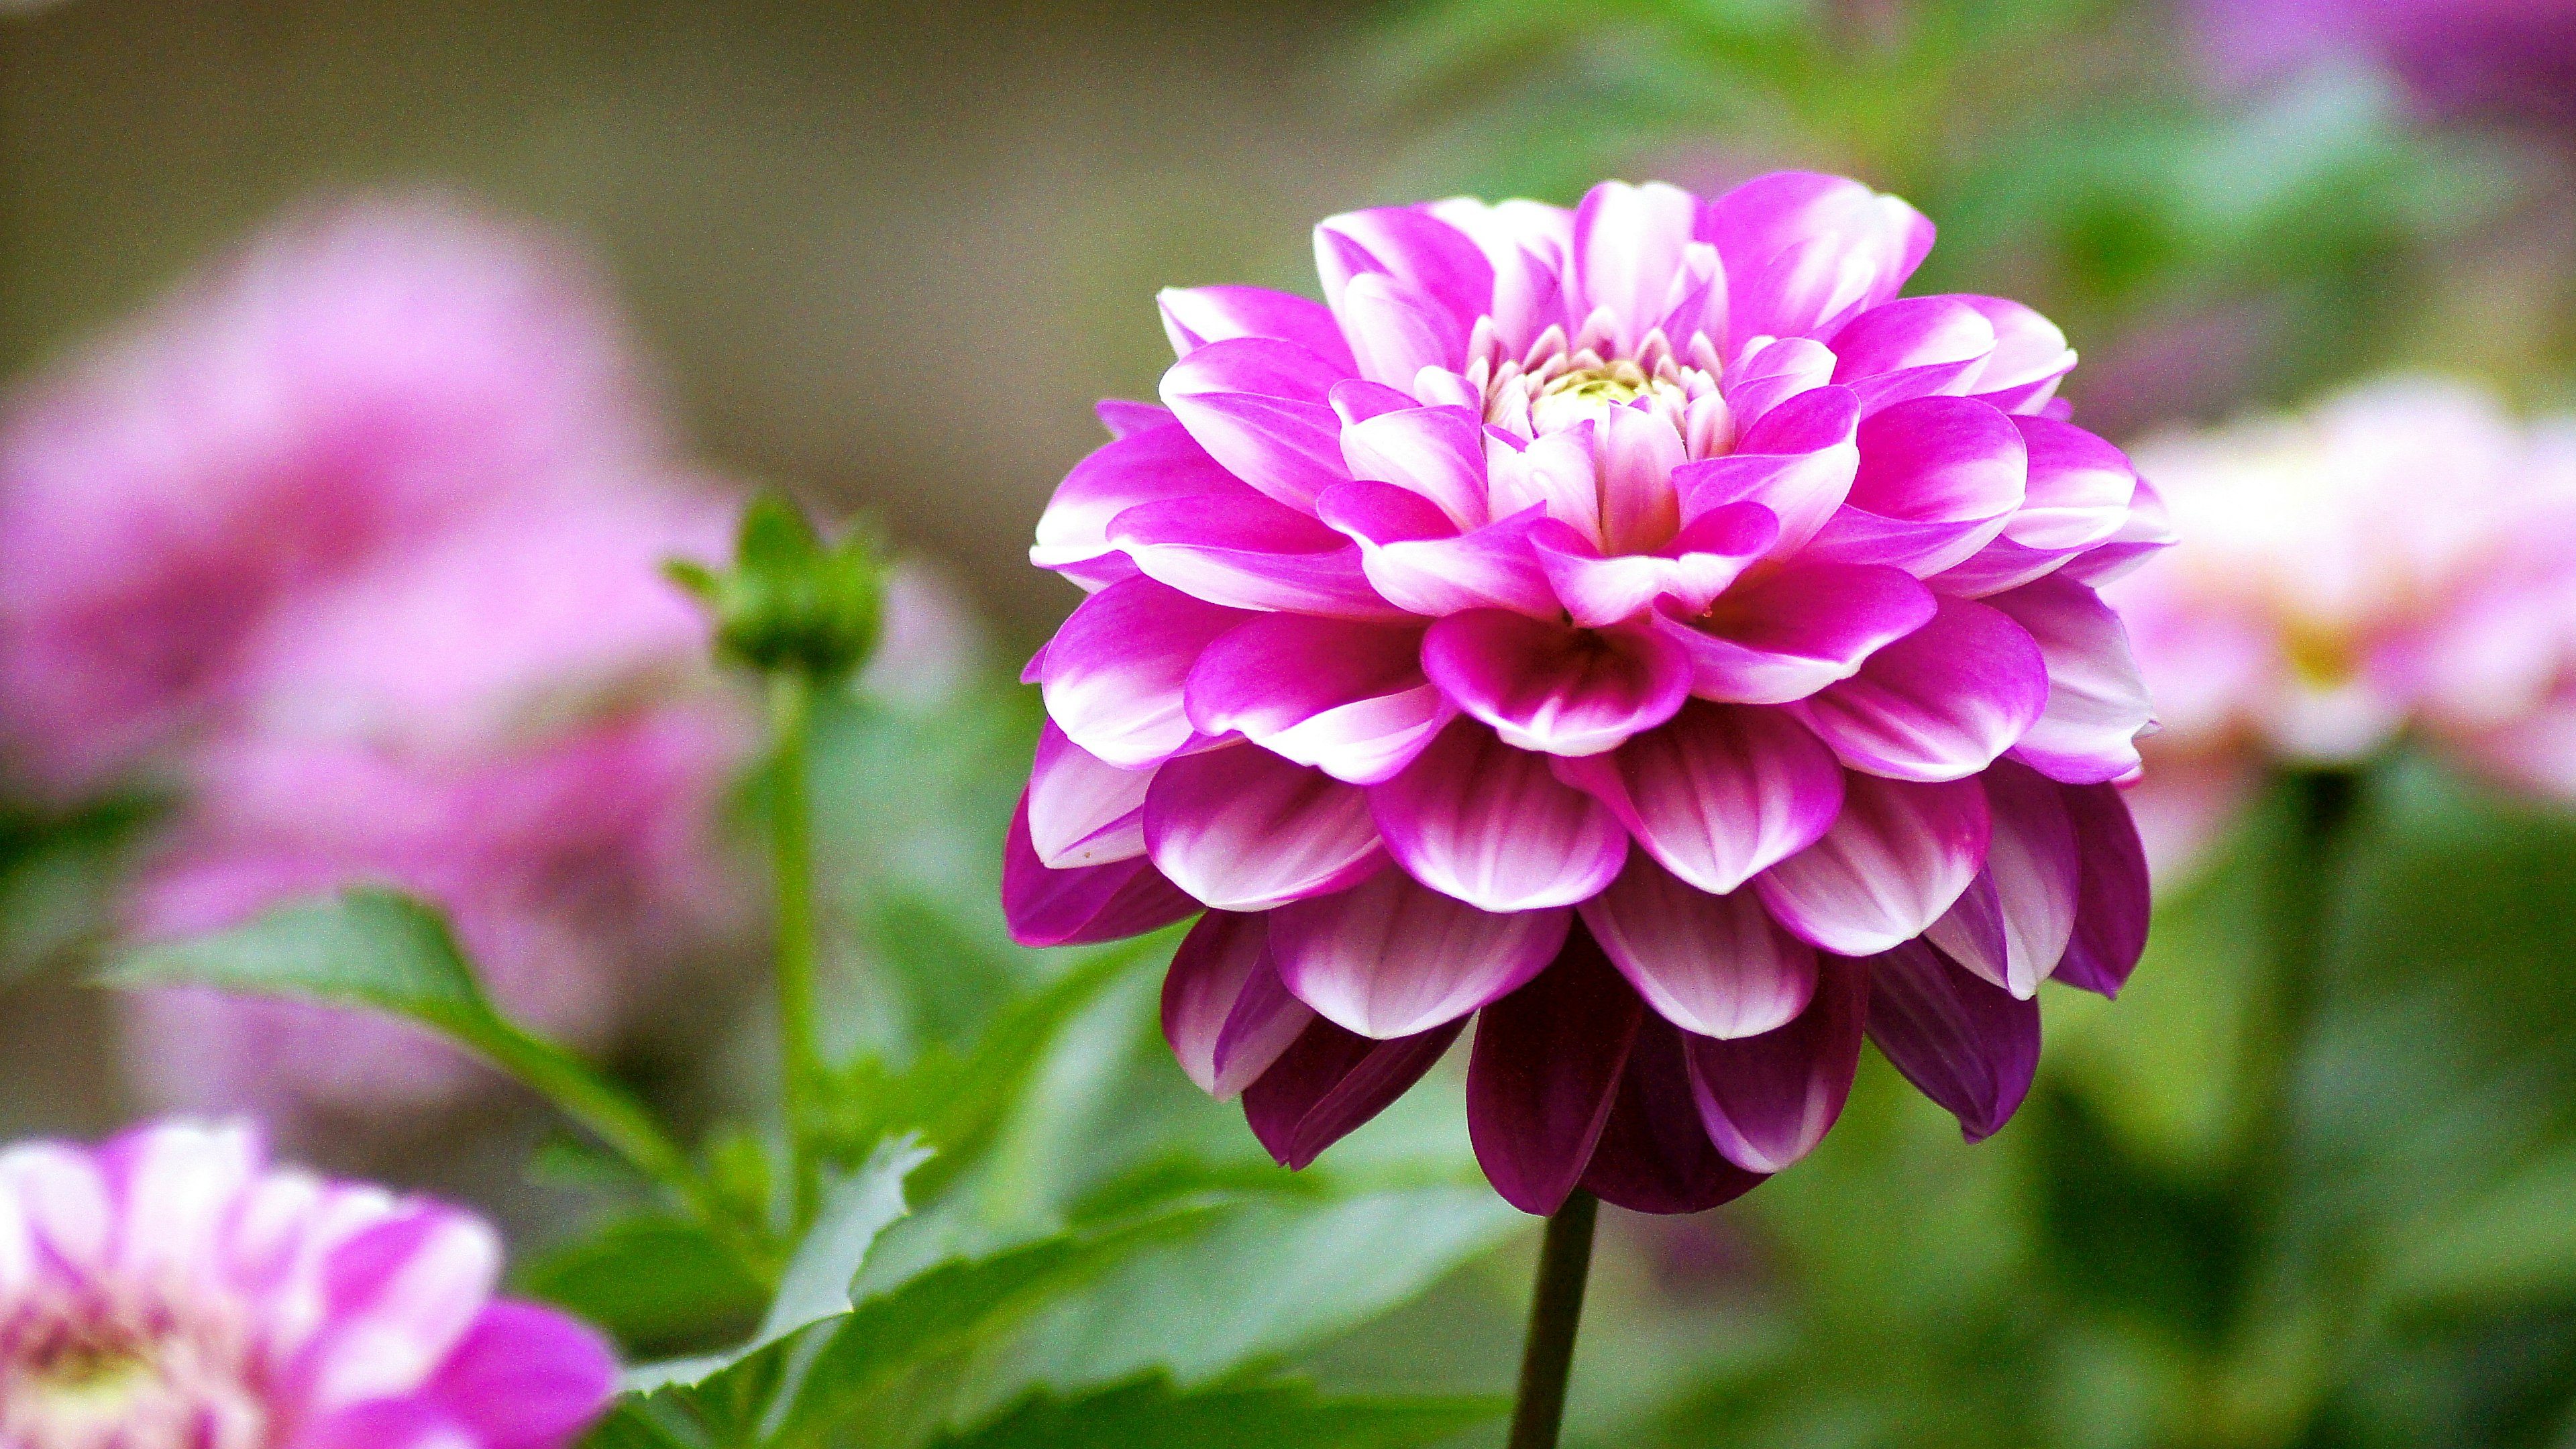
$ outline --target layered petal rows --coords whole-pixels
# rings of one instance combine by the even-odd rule
[[[1233,1095],[1272,1154],[1298,1167],[1413,1085],[1478,1015],[1467,1093],[1475,1146],[1498,1190],[1526,1211],[1551,1212],[1578,1186],[1640,1211],[1693,1211],[1733,1197],[1812,1149],[1842,1107],[1864,1035],[1977,1138],[2010,1117],[2035,1065],[2040,980],[2116,993],[2144,945],[2145,867],[2120,793],[2150,715],[2119,621],[2094,590],[2170,540],[2159,501],[2116,449],[2069,423],[2054,391],[2075,357],[2044,318],[2000,298],[1897,296],[1933,241],[1928,220],[1847,179],[1781,172],[1707,200],[1666,185],[1602,184],[1575,209],[1462,199],[1332,217],[1315,234],[1325,303],[1238,286],[1165,292],[1161,309],[1178,357],[1152,405],[1103,405],[1115,438],[1072,472],[1040,523],[1033,558],[1090,593],[1029,668],[1051,719],[1010,844],[1005,903],[1021,940],[1044,946],[1128,936],[1207,910],[1171,966],[1163,1019],[1176,1054],[1201,1087]]]

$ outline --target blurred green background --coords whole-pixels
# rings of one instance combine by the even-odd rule
[[[0,18],[0,354],[13,376],[115,319],[288,203],[324,189],[433,181],[573,230],[603,255],[700,451],[721,469],[875,516],[906,550],[945,569],[990,621],[992,680],[928,706],[847,700],[827,716],[822,780],[836,1031],[902,1060],[967,1041],[1070,967],[1005,945],[993,896],[998,838],[1035,732],[1034,700],[1001,680],[1076,596],[1020,559],[1047,490],[1094,441],[1093,398],[1149,395],[1165,353],[1151,290],[1220,279],[1306,287],[1306,225],[1349,206],[1465,190],[1570,201],[1601,175],[1658,175],[1707,191],[1780,164],[1843,170],[1909,197],[1943,228],[1919,288],[2013,294],[2051,313],[2087,357],[2067,389],[2082,419],[2120,441],[2406,366],[2464,372],[2535,408],[2576,402],[2576,144],[2533,117],[2435,112],[2363,52],[2238,86],[2215,78],[2184,9],[2067,0],[1623,0],[1619,3],[988,5],[973,14],[898,6],[67,2]],[[1873,1055],[1839,1129],[1810,1161],[1738,1203],[1696,1219],[1614,1218],[1577,1369],[1572,1438],[1597,1445],[2536,1446],[2576,1443],[2576,820],[2485,792],[2402,750],[2351,772],[2281,775],[2193,876],[2164,883],[2151,955],[2116,1005],[2050,987],[2042,1084],[2011,1128],[1976,1149]],[[1339,1149],[1274,1210],[1168,1254],[1034,1330],[1019,1352],[1151,1362],[1290,1360],[1346,1388],[1489,1392],[1509,1386],[1532,1232],[1476,1190],[1451,1073]],[[1036,1066],[987,1198],[1107,1202],[1157,1173],[1263,1171],[1238,1117],[1192,1093],[1153,1035],[1149,959],[1120,969]],[[57,968],[24,974],[0,994],[0,1127],[98,1132],[125,1118],[97,999]],[[480,1195],[537,1241],[595,1205],[578,1185],[504,1170],[543,1128],[513,1117],[441,1160],[370,1163],[392,1177]],[[1283,1299],[1249,1342],[1204,1344],[1189,1296],[1250,1282]],[[684,1108],[730,1101],[756,1047],[650,1079]],[[74,909],[78,882],[18,880],[13,910]]]

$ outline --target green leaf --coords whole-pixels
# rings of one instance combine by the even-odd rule
[[[1069,1399],[1033,1394],[980,1428],[938,1438],[937,1449],[1230,1449],[1398,1449],[1437,1442],[1507,1412],[1509,1401],[1487,1397],[1326,1399],[1309,1386],[1291,1383],[1178,1390],[1158,1376]]]
[[[853,1312],[852,1285],[869,1250],[883,1231],[908,1213],[904,1182],[931,1154],[909,1139],[883,1142],[863,1168],[833,1186],[822,1212],[784,1269],[777,1292],[750,1341],[731,1351],[640,1366],[627,1372],[622,1386],[631,1391],[648,1392],[667,1386],[694,1387],[812,1325]]]
[[[591,1236],[541,1255],[520,1273],[524,1291],[567,1309],[611,1334],[632,1352],[702,1347],[722,1334],[747,1332],[764,1310],[768,1292],[699,1222],[659,1214],[618,1219]]]
[[[2451,1308],[2512,1306],[2563,1301],[2576,1291],[2576,1147],[2564,1147],[2533,1163],[2414,1233],[2392,1271],[2391,1293],[2399,1302]]]

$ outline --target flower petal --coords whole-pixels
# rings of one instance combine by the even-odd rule
[[[1152,579],[1134,578],[1106,587],[1079,605],[1032,665],[1034,680],[1042,686],[1047,712],[1069,738],[1097,757],[1125,769],[1156,764],[1192,744],[1193,732],[1184,711],[1182,684],[1204,647],[1250,614],[1202,602]]]
[[[1461,535],[1440,507],[1404,487],[1357,481],[1334,488],[1318,502],[1319,517],[1360,544],[1366,576],[1381,596],[1417,615],[1433,617],[1475,608],[1508,608],[1540,618],[1557,618],[1560,607],[1529,541],[1529,532],[1545,515],[1533,507]]]
[[[1364,791],[1248,743],[1173,760],[1156,773],[1144,806],[1144,834],[1153,862],[1174,884],[1214,909],[1249,911],[1343,890],[1383,868],[1384,858]]]
[[[1375,784],[1401,771],[1457,712],[1420,668],[1421,629],[1391,628],[1290,614],[1271,614],[1248,620],[1205,648],[1183,687],[1188,717],[1199,734],[1214,737],[1234,730],[1274,753],[1354,784]]]
[[[1311,299],[1254,286],[1215,285],[1184,289],[1166,288],[1156,298],[1176,357],[1183,357],[1210,343],[1246,337],[1271,339],[1297,345],[1339,368],[1345,376],[1357,370],[1332,310]]]
[[[1176,952],[1161,993],[1162,1030],[1184,1070],[1201,1089],[1222,1100],[1233,1097],[1269,1067],[1313,1019],[1313,1013],[1284,989],[1269,954],[1266,916],[1210,911],[1193,927]]]
[[[1334,308],[1363,378],[1393,387],[1408,387],[1424,369],[1442,369],[1462,362],[1466,348],[1467,326],[1416,287],[1383,273],[1369,272],[1352,277],[1337,300]]]
[[[1321,1015],[1360,1035],[1383,1039],[1412,1035],[1465,1015],[1528,981],[1562,946],[1572,915],[1560,909],[1503,914],[1487,912],[1425,889],[1398,872],[1385,872],[1342,894],[1298,902],[1270,914],[1271,956],[1287,988]]]
[[[1755,1173],[1776,1173],[1803,1158],[1823,1139],[1845,1105],[1855,1075],[1868,1012],[1870,975],[1866,964],[1839,957],[1824,957],[1812,1000],[1794,1020],[1764,1034],[1737,1040],[1686,1039],[1690,1078],[1702,1123],[1719,1152],[1737,1166]]]
[[[2024,439],[2028,460],[2025,499],[2001,532],[2003,538],[2032,549],[2056,551],[2087,548],[2109,540],[2126,524],[2138,483],[2136,471],[2122,451],[2089,432],[2066,423],[2038,417],[2014,416],[2011,420]]]
[[[1478,1160],[1497,1192],[1522,1211],[1543,1216],[1557,1211],[1581,1180],[1608,1119],[1633,1039],[1644,1015],[1642,1004],[1583,930],[1576,930],[1550,965],[1525,985],[1485,1007],[1479,1016],[1466,1091],[1469,1132]]]
[[[1475,240],[1422,206],[1376,208],[1340,214],[1320,222],[1315,232],[1316,259],[1327,301],[1348,327],[1349,315],[1344,309],[1346,289],[1356,277],[1378,272],[1407,284],[1449,317],[1462,343],[1474,321],[1488,310],[1496,288],[1494,270]]]
[[[1725,372],[1720,380],[1723,396],[1739,430],[1752,430],[1778,406],[1790,399],[1829,385],[1838,362],[1833,351],[1811,338],[1783,338],[1761,344]],[[1858,415],[1857,398],[1845,390],[1845,396],[1851,398],[1853,423]]]
[[[1639,1213],[1678,1214],[1702,1211],[1742,1195],[1765,1180],[1728,1162],[1712,1144],[1695,1102],[1681,1033],[1656,1016],[1642,1018],[1607,1121],[1581,1185],[1607,1202]]]
[[[1619,355],[1633,355],[1644,334],[1660,322],[1694,236],[1700,203],[1690,193],[1661,182],[1639,186],[1613,180],[1593,186],[1577,208],[1566,288],[1569,315],[1580,319],[1605,308],[1618,325],[1613,338]]]
[[[2146,944],[2150,909],[2149,876],[2140,837],[2125,801],[2113,785],[2061,786],[2079,850],[2080,883],[2076,925],[2069,947],[2056,967],[2055,979],[2107,996],[2116,996],[2138,963]]]
[[[2062,786],[2027,768],[2005,760],[1981,776],[1992,820],[1992,833],[1983,877],[1992,887],[1992,930],[1957,920],[1967,896],[1925,934],[1957,962],[2018,997],[2028,998],[2058,965],[2071,940],[2078,914],[2080,865],[2075,833],[2062,797]]]
[[[605,1408],[617,1389],[617,1364],[607,1345],[595,1332],[563,1314],[528,1303],[504,1300],[489,1303],[421,1396],[474,1435],[478,1449],[552,1449],[570,1443]]]
[[[1853,676],[1876,650],[1921,628],[1938,613],[1938,601],[1921,583],[1902,570],[1884,565],[1799,564],[1735,585],[1703,615],[1685,615],[1675,603],[1658,603],[1652,620],[1657,630],[1683,648],[1692,668],[1691,693],[1705,700],[1778,705],[1802,699],[1833,683]]]
[[[2091,588],[2061,576],[2050,576],[1987,599],[1984,603],[2009,616],[2036,641],[2047,671],[2046,708],[2013,751],[2014,757],[2063,782],[2089,784],[2121,779],[2141,764],[2135,741],[2152,720],[2152,705],[2120,619]]]
[[[1955,780],[1977,773],[2030,732],[2049,698],[2050,686],[2042,650],[2016,622],[1992,607],[1962,599],[1942,599],[1931,622],[1873,652],[1852,677],[1829,686],[1791,708],[1848,766],[1890,778],[1921,781]]]
[[[324,1327],[296,1369],[304,1382],[302,1404],[322,1415],[372,1399],[411,1394],[447,1360],[488,1303],[501,1265],[501,1244],[490,1227],[472,1216],[444,1207],[414,1202],[333,1247],[322,1267]]]
[[[1215,462],[1186,430],[1170,422],[1167,414],[1163,424],[1123,436],[1089,454],[1062,481],[1039,520],[1030,556],[1035,566],[1074,573],[1079,581],[1090,584],[1085,567],[1119,551],[1107,534],[1112,519],[1141,504],[1176,498],[1257,498],[1261,496]]]
[[[1825,387],[1802,393],[1770,409],[1743,434],[1731,455],[1682,464],[1672,472],[1684,517],[1693,520],[1728,504],[1743,501],[1759,503],[1776,515],[1779,531],[1769,553],[1784,559],[1803,549],[1846,503],[1860,468],[1858,398],[1847,388]]]
[[[1997,344],[1974,382],[1974,395],[2008,413],[2033,416],[2053,397],[2059,382],[2076,365],[2076,353],[2067,347],[2064,333],[2040,313],[2022,304],[1996,297],[1962,294],[1947,298],[1976,309],[1994,329]]]
[[[1353,479],[1393,484],[1418,494],[1438,505],[1458,531],[1474,530],[1487,522],[1484,437],[1475,415],[1463,407],[1408,407],[1374,415],[1346,425],[1340,435],[1344,457]]]
[[[1104,865],[1144,854],[1143,805],[1151,773],[1113,767],[1075,746],[1050,719],[1043,727],[1026,793],[1029,833],[1038,858],[1051,869]]]
[[[1463,1019],[1400,1040],[1380,1041],[1356,1035],[1320,1018],[1309,1025],[1271,1067],[1242,1091],[1242,1102],[1248,1125],[1277,1162],[1293,1170],[1303,1170],[1329,1146],[1382,1111],[1436,1065],[1464,1027]]]
[[[1094,403],[1095,414],[1113,440],[1176,423],[1170,410],[1158,404],[1123,399],[1107,398]]]
[[[1039,858],[1030,839],[1027,797],[1025,791],[1014,816],[1005,851],[1002,896],[1011,939],[1023,946],[1044,947],[1115,940],[1157,929],[1198,911],[1201,904],[1176,888],[1143,856],[1104,865],[1063,870],[1049,869]]]
[[[1853,772],[1846,774],[1844,810],[1819,842],[1755,878],[1754,887],[1783,926],[1825,951],[1854,956],[1877,954],[1921,933],[1950,908],[1969,885],[1984,862],[1991,827],[1984,793],[1975,782],[1909,783]]]
[[[1852,388],[1867,415],[1913,398],[1966,393],[1998,342],[1993,326],[1978,310],[1947,296],[1893,300],[1860,313],[1835,334],[1830,345],[1836,360],[1833,382]]]
[[[1860,459],[1846,506],[1821,529],[1809,547],[1809,556],[1843,562],[1893,564],[1925,578],[1966,560],[1999,534],[2026,498],[2027,449],[2012,419],[1987,404],[1969,398],[1927,397],[1897,404],[1861,421],[1857,434]]]
[[[1684,881],[1715,896],[1734,891],[1755,874],[1810,845],[1826,831],[1842,807],[1843,772],[1820,742],[1793,718],[1776,710],[1722,707],[1694,701],[1665,726],[1636,737],[1611,754],[1555,762],[1556,774],[1607,804],[1647,853]]]
[[[2072,581],[2099,588],[2117,580],[2159,551],[2173,545],[2179,538],[2162,497],[2147,480],[2140,478],[2131,500],[2127,520],[2108,541],[2098,544],[2067,561],[2059,572]]]
[[[2037,1001],[2020,999],[1970,973],[1924,942],[1909,942],[1871,960],[1867,1034],[1896,1068],[1931,1100],[1955,1114],[1969,1142],[1983,1140],[2005,1125],[2027,1094],[2039,1058],[2040,1020]]]
[[[1443,693],[1463,710],[1493,726],[1505,745],[1566,756],[1599,754],[1670,718],[1688,698],[1689,665],[1680,648],[1641,626],[1583,629],[1492,609],[1451,614],[1431,627],[1422,644],[1422,668]]]
[[[1411,876],[1433,890],[1490,911],[1512,912],[1575,904],[1607,886],[1624,864],[1629,838],[1607,806],[1553,776],[1546,756],[1511,748],[1483,724],[1462,720],[1452,724],[1405,772],[1369,790],[1371,805],[1389,850]]]
[[[1576,623],[1593,627],[1615,625],[1636,617],[1667,594],[1685,611],[1705,610],[1756,559],[1772,547],[1778,535],[1777,517],[1761,504],[1739,500],[1701,515],[1657,552],[1623,554],[1605,558],[1591,540],[1558,519],[1543,519],[1530,531],[1530,541],[1556,595]]]
[[[1780,929],[1752,891],[1713,896],[1681,881],[1646,856],[1637,853],[1612,887],[1581,907],[1582,919],[1627,980],[1661,1017],[1688,1032],[1707,1037],[1736,1038],[1771,1032],[1804,1011],[1816,986],[1817,956],[1813,948]]]
[[[1329,404],[1330,390],[1347,372],[1314,353],[1290,343],[1246,337],[1207,344],[1177,361],[1161,379],[1160,396],[1191,435],[1226,469],[1260,492],[1291,507],[1310,508],[1317,494],[1348,477],[1339,445],[1340,419]]]
[[[1107,533],[1145,575],[1209,603],[1251,610],[1291,610],[1328,617],[1398,621],[1412,616],[1378,596],[1367,582],[1360,551],[1345,536],[1307,514],[1245,490],[1240,496],[1182,498],[1140,504],[1116,516]]]

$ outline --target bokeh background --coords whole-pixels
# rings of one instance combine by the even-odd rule
[[[1036,713],[1008,675],[1078,597],[1024,562],[1030,525],[1062,472],[1097,442],[1096,397],[1149,397],[1166,358],[1153,289],[1227,279],[1310,290],[1306,228],[1329,211],[1464,190],[1570,201],[1599,176],[1661,177],[1708,192],[1786,164],[1847,172],[1908,197],[1943,228],[1918,289],[2009,294],[2049,312],[2086,359],[2065,388],[2083,422],[2141,451],[2393,374],[2435,374],[2488,400],[2498,428],[2551,436],[2576,397],[2576,14],[2564,0],[1682,0],[988,6],[278,3],[69,0],[0,7],[0,371],[23,398],[276,221],[370,195],[530,228],[545,256],[584,256],[670,439],[655,464],[712,499],[783,485],[829,516],[866,515],[906,557],[887,654],[826,721],[822,792],[837,1039],[902,1052],[959,1039],[1058,968],[1002,942],[991,883]],[[2011,1129],[1974,1149],[1873,1056],[1841,1127],[1809,1163],[1713,1215],[1613,1222],[1578,1375],[1573,1437],[1602,1445],[2576,1445],[2576,812],[2532,775],[2482,770],[2399,726],[2341,753],[2230,736],[2231,785],[2160,849],[2157,937],[2116,1005],[2051,988],[2041,1085]],[[187,1016],[153,1034],[131,1005],[82,985],[83,966],[155,915],[228,774],[202,762],[62,794],[13,766],[0,844],[0,1134],[106,1131],[149,1105],[221,1105],[336,1039]],[[1332,1383],[1478,1391],[1508,1384],[1530,1233],[1488,1214],[1387,1258],[1384,1293],[1279,1345]],[[576,1169],[521,1170],[552,1129],[507,1092],[436,1086],[383,1109],[264,1099],[301,1155],[476,1199],[540,1247],[591,1209]],[[686,959],[619,981],[636,1005],[590,1044],[679,1112],[717,1113],[762,1076],[757,927],[719,901],[692,915]],[[1036,1088],[1062,1119],[1024,1148],[1038,1177],[1092,1181],[1241,1127],[1190,1094],[1151,1038],[1149,991],[1117,991],[1054,1051]],[[1337,1151],[1392,1181],[1471,1181],[1450,1083]],[[712,879],[757,873],[737,795],[721,789],[707,821]],[[2437,451],[2398,486],[2437,507],[2465,485]],[[272,622],[288,641],[337,626],[319,603]],[[230,1031],[227,1066],[176,1049]],[[543,915],[594,946],[601,915]]]

